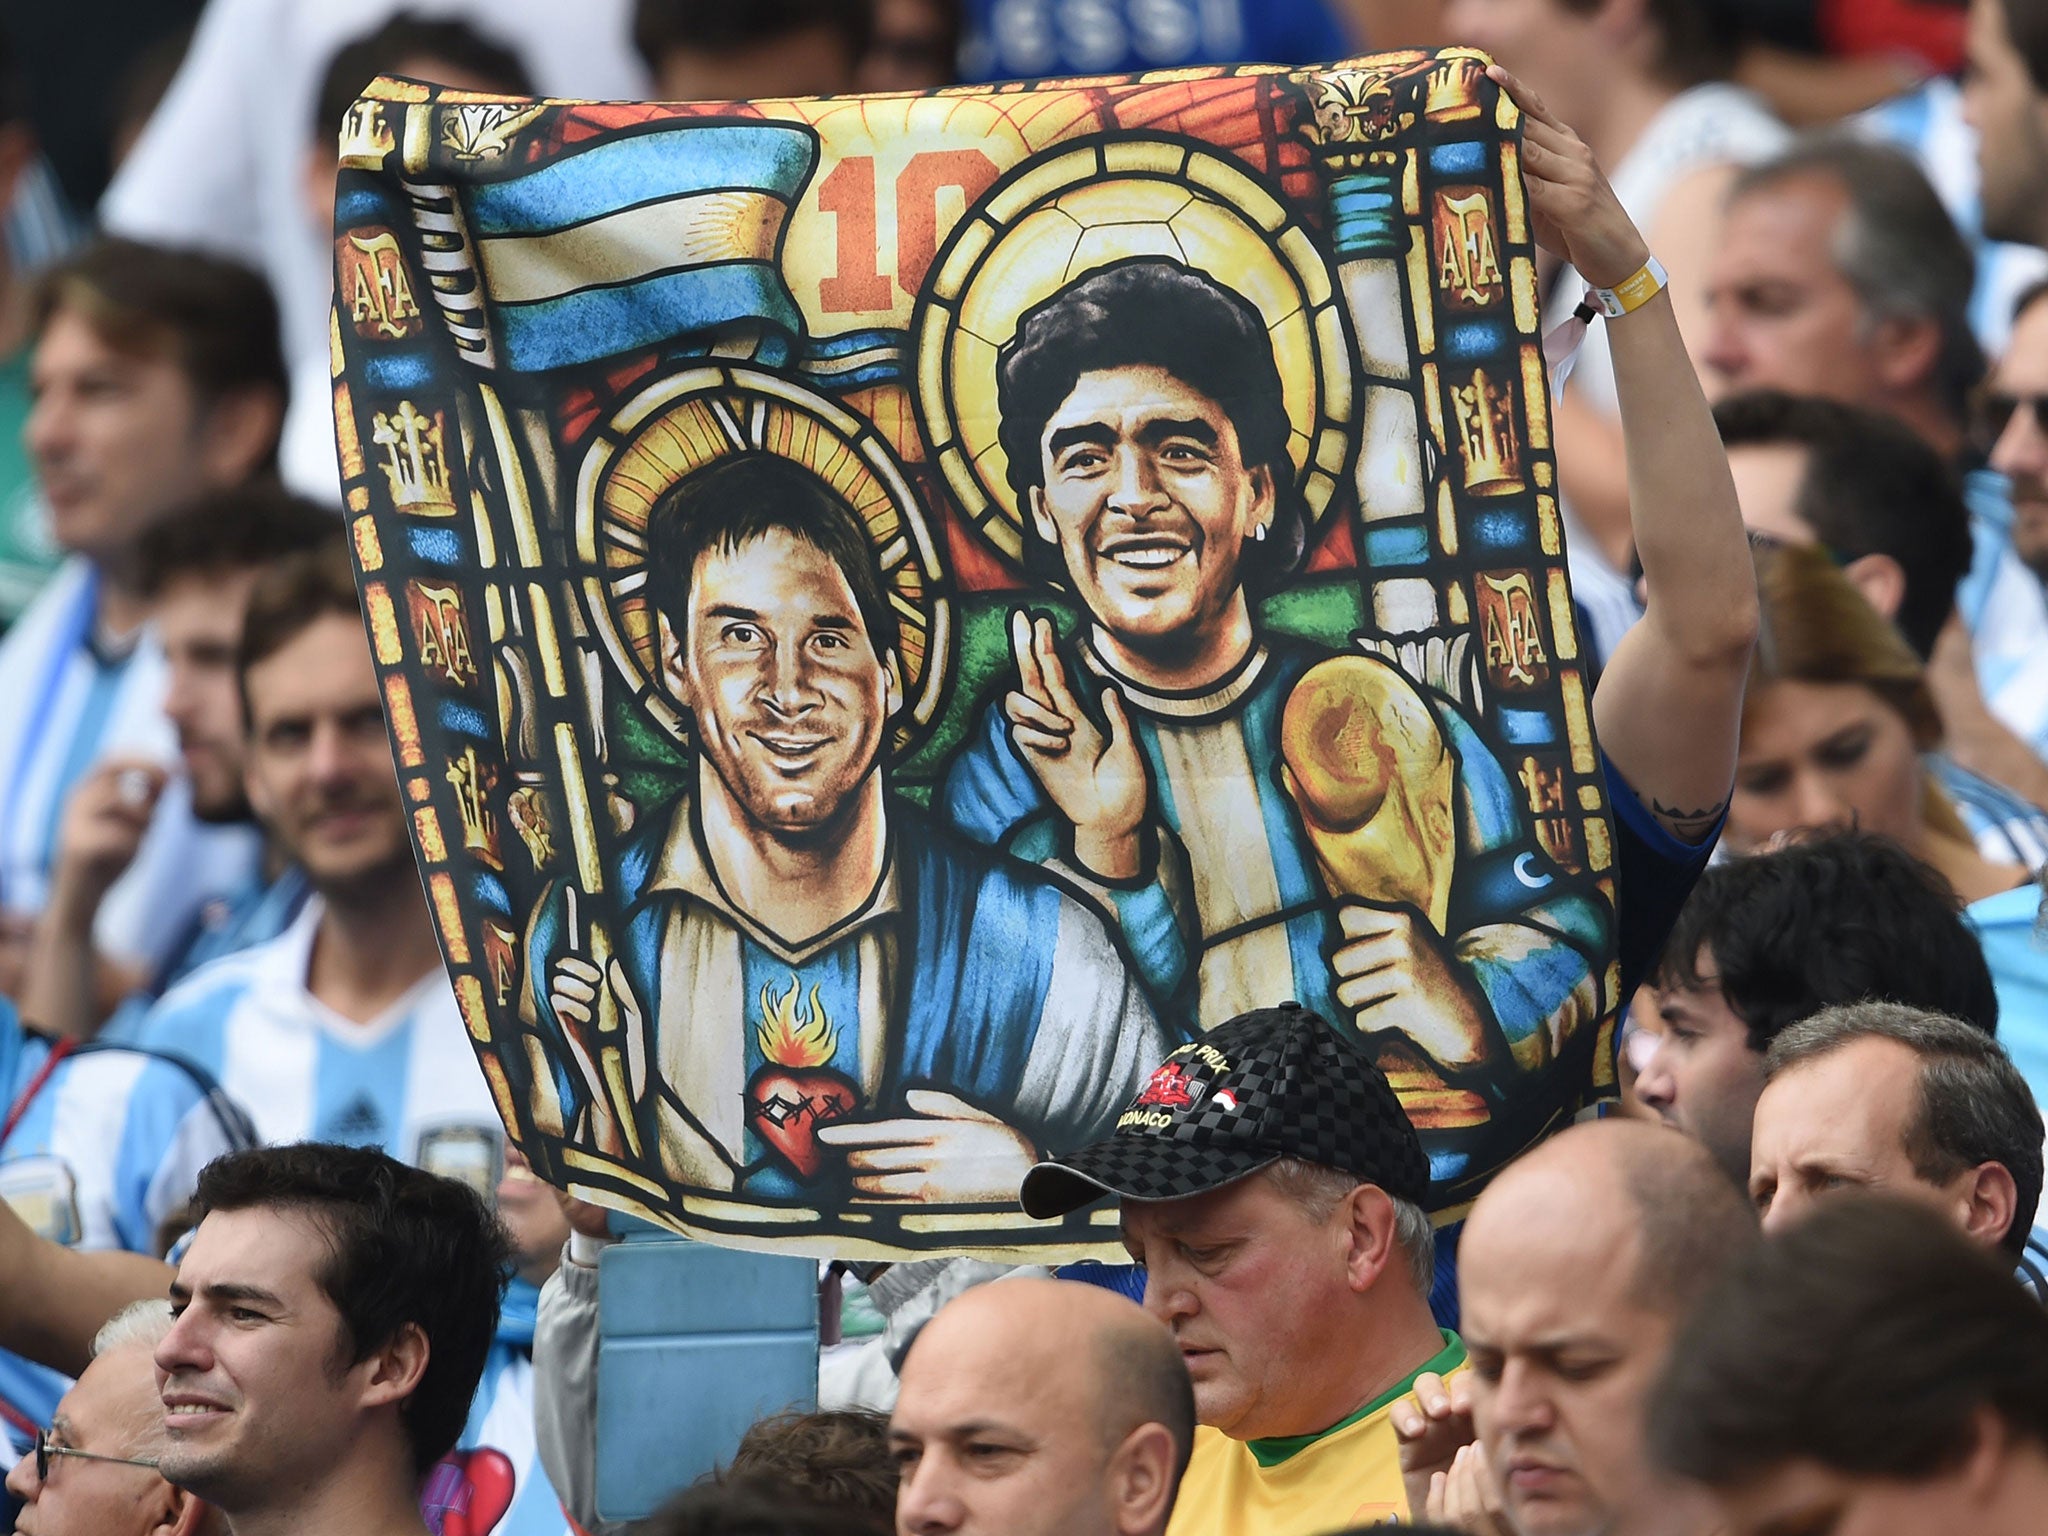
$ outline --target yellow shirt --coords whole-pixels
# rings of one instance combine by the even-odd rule
[[[1408,1394],[1416,1377],[1428,1371],[1448,1376],[1464,1368],[1466,1350],[1456,1335],[1445,1331],[1446,1348],[1403,1382],[1319,1435],[1238,1442],[1207,1426],[1197,1430],[1191,1462],[1182,1481],[1167,1536],[1320,1536],[1356,1525],[1404,1522],[1411,1518],[1400,1472],[1398,1441],[1389,1417],[1392,1406]]]

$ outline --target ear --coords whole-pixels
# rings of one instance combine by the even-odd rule
[[[2013,1449],[2013,1437],[2006,1423],[1989,1404],[1978,1407],[1973,1416],[1973,1442],[1956,1476],[1962,1481],[1968,1504],[1981,1509],[1997,1498],[2005,1481]]]
[[[1261,464],[1250,471],[1251,502],[1245,521],[1246,530],[1265,530],[1269,535],[1276,511],[1277,501],[1274,475],[1271,465]]]
[[[284,401],[280,393],[268,387],[254,387],[225,393],[207,408],[200,427],[202,466],[209,482],[221,487],[237,485],[253,476],[275,449],[282,424]]]
[[[163,1497],[159,1506],[153,1511],[153,1522],[149,1528],[150,1536],[196,1536],[207,1527],[209,1517],[213,1512],[210,1506],[186,1490],[166,1482],[162,1485]]]
[[[1890,555],[1870,554],[1848,562],[1843,568],[1844,573],[1880,615],[1887,619],[1894,619],[1902,605],[1906,586],[1906,577],[1902,566]]]
[[[1165,1425],[1153,1422],[1140,1425],[1128,1434],[1110,1458],[1105,1481],[1116,1531],[1122,1536],[1154,1536],[1165,1529],[1177,1487],[1175,1472],[1177,1457],[1172,1435]]]
[[[1929,386],[1942,349],[1939,323],[1930,318],[1889,317],[1877,323],[1872,334],[1871,350],[1874,355],[1874,370],[1881,384],[1896,394]]]
[[[243,766],[243,785],[246,798],[258,821],[267,825],[272,821],[276,808],[276,801],[258,770],[255,752],[247,751]],[[245,720],[245,743],[248,734]]]
[[[338,172],[337,141],[322,134],[304,150],[300,168],[300,193],[307,218],[323,245],[332,239]]]
[[[884,719],[893,719],[903,706],[904,700],[903,672],[898,654],[894,649],[889,649],[881,657],[885,675]]]
[[[1974,1240],[1995,1247],[2009,1231],[2017,1211],[2016,1183],[2009,1169],[2000,1162],[1990,1161],[1980,1165],[1962,1178],[1959,1193],[1964,1203],[1963,1218],[1965,1231]]]
[[[1043,486],[1031,486],[1027,492],[1028,511],[1038,536],[1056,549],[1058,548],[1058,531],[1056,523],[1047,509]]]
[[[1391,1197],[1376,1185],[1362,1184],[1353,1189],[1331,1218],[1344,1224],[1345,1265],[1350,1288],[1361,1294],[1372,1287],[1390,1264],[1402,1261],[1395,1240],[1396,1213]]]
[[[672,697],[686,708],[694,708],[682,640],[666,612],[657,607],[653,609],[656,625],[658,663],[663,679]]]
[[[362,1375],[363,1385],[359,1403],[366,1409],[397,1405],[409,1398],[418,1387],[430,1360],[431,1346],[423,1330],[415,1323],[406,1323],[387,1342],[353,1369]]]

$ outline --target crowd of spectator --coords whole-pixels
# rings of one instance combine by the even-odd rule
[[[830,1269],[817,1405],[758,1422],[721,1466],[635,1530],[681,1533],[1310,1536],[1390,1522],[1491,1536],[2048,1530],[2048,1228],[2039,1228],[2048,1055],[2048,0],[419,0],[193,0],[0,18],[0,1405],[15,1529],[33,1536],[599,1536],[596,1370],[606,1213],[541,1184],[506,1139],[446,974],[414,860],[339,508],[328,347],[336,123],[380,73],[502,94],[685,100],[826,94],[1461,44],[1488,49],[1526,117],[1522,163],[1545,258],[1547,326],[1661,257],[1666,294],[1587,329],[1555,413],[1559,497],[1614,821],[1622,1094],[1617,1114],[1557,1130],[1441,1228],[1424,1212],[1430,1163],[1392,1088],[1339,1028],[1277,995],[1150,1068],[1229,1058],[1233,1129],[1172,1109],[1034,1166],[1017,1199],[1037,1219],[1112,1198],[1131,1264],[1044,1271],[962,1259]]]

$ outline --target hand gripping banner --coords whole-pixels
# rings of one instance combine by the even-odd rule
[[[1612,1085],[1613,847],[1562,551],[1516,111],[1465,50],[1289,71],[1249,68],[864,98],[673,106],[488,99],[383,79],[348,117],[336,214],[335,417],[356,559],[419,858],[465,1018],[508,1129],[542,1175],[585,1196],[715,1241],[857,1257],[1074,1252],[1114,1242],[1113,1211],[1035,1224],[1015,1204],[1030,1162],[1107,1134],[1170,1050],[1239,1011],[1293,997],[1359,1032],[1425,1138],[1439,1215],[1456,1213],[1496,1167]]]

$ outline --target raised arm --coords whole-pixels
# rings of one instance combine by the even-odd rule
[[[75,1251],[38,1237],[4,1201],[0,1201],[0,1347],[66,1374],[78,1375],[90,1360],[92,1340],[102,1325],[129,1302],[166,1295],[173,1273],[168,1265],[147,1256],[116,1250]]]
[[[1646,615],[1617,645],[1592,700],[1596,731],[1613,767],[1666,829],[1687,842],[1710,836],[1728,801],[1737,749],[1744,687],[1759,620],[1753,570],[1730,471],[1710,411],[1686,353],[1667,291],[1616,319],[1605,318],[1625,444],[1632,528],[1646,586]],[[1537,240],[1566,258],[1595,287],[1620,286],[1642,267],[1650,253],[1584,143],[1525,86],[1497,66],[1490,73],[1526,113],[1522,159]]]

